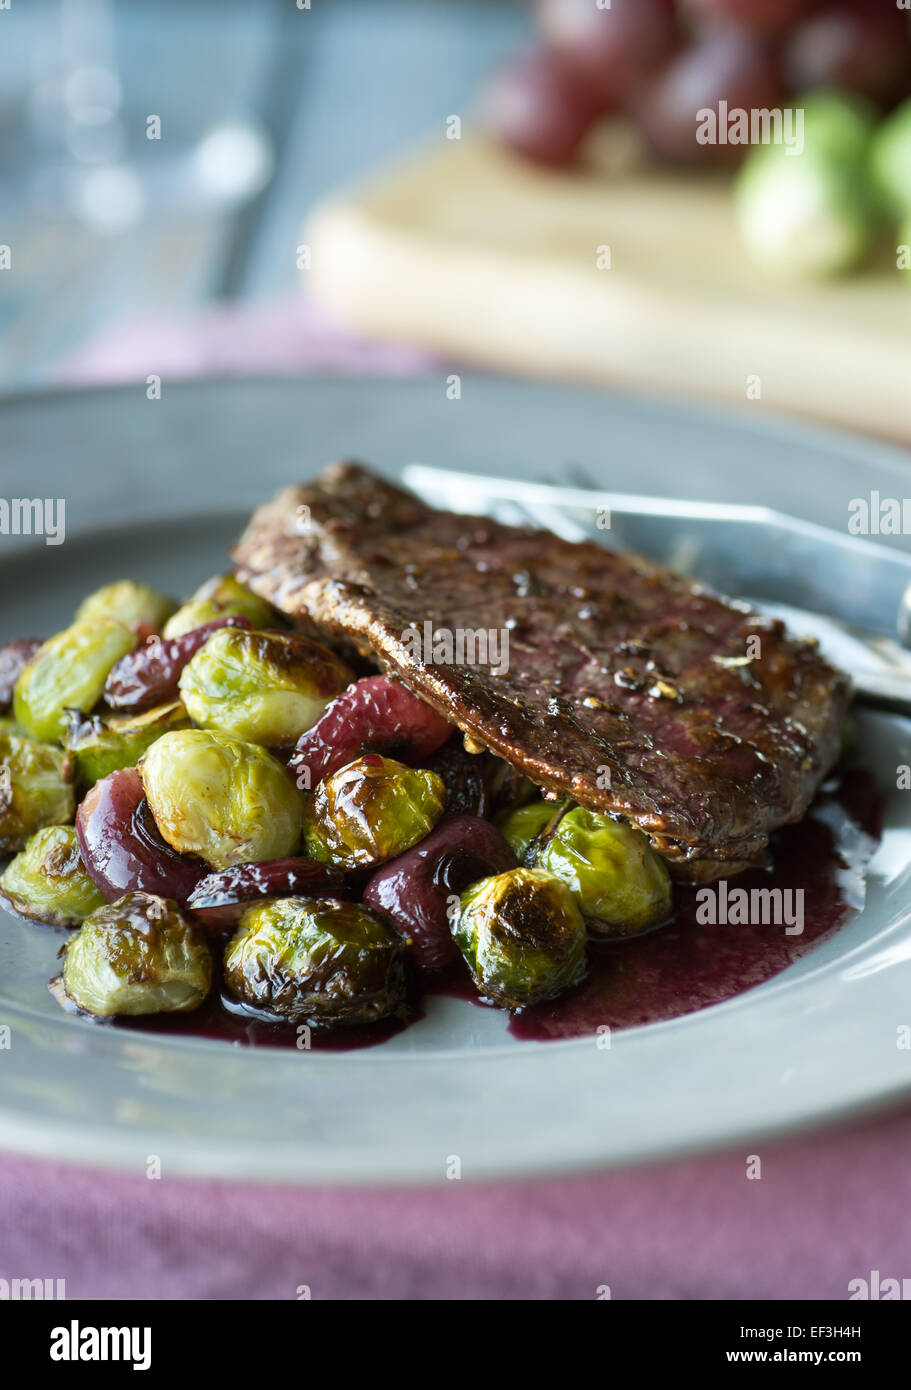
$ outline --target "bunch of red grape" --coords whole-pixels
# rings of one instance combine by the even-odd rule
[[[535,161],[556,165],[571,163],[591,125],[603,114],[622,112],[632,118],[657,156],[675,162],[700,162],[736,159],[744,153],[743,145],[697,142],[697,112],[727,102],[729,110],[774,108],[795,94],[822,88],[862,96],[886,111],[911,91],[911,21],[897,0],[536,0],[536,15],[543,43],[494,75],[483,101],[485,124],[509,147]]]

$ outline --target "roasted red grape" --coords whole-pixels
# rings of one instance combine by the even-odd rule
[[[251,628],[250,621],[237,615],[216,620],[173,639],[164,639],[154,636],[116,663],[108,676],[105,687],[105,700],[113,710],[139,712],[175,699],[178,694],[178,682],[184,667],[214,632],[224,627]]]
[[[488,822],[470,815],[444,819],[423,841],[376,872],[364,892],[365,903],[386,913],[409,943],[412,957],[421,970],[434,973],[459,961],[461,955],[451,935],[449,911],[451,901],[472,883],[516,866],[515,855],[498,831]]]
[[[222,871],[208,874],[195,887],[185,906],[204,925],[217,931],[232,927],[248,907],[274,896],[335,897],[356,896],[364,877],[301,856],[284,859],[239,865]]]
[[[669,58],[678,40],[673,0],[613,0],[608,9],[593,0],[540,0],[538,8],[539,23],[547,39],[573,72],[583,79],[588,90],[604,109],[616,109],[629,99],[644,79]]]
[[[882,105],[888,105],[908,91],[911,71],[911,32],[907,10],[899,10],[893,0],[837,0],[809,19],[790,36],[783,55],[783,70],[786,81],[797,92],[823,87],[861,95]]]
[[[143,786],[139,772],[133,768],[116,771],[95,784],[79,807],[76,816],[76,829],[83,861],[90,878],[110,902],[127,892],[142,891],[184,903],[210,868],[201,861],[177,853],[161,838],[144,797]]]
[[[517,59],[494,73],[482,95],[480,105],[480,123],[509,149],[535,162],[558,166],[571,163],[597,112],[597,104],[554,52],[541,51]]]
[[[782,33],[797,24],[809,13],[819,7],[820,0],[680,0],[681,13],[687,18],[699,20],[712,20],[731,21],[762,34]]]
[[[434,711],[400,682],[385,676],[370,676],[353,683],[334,700],[314,726],[302,735],[288,763],[289,770],[304,789],[314,788],[323,779],[367,752],[375,752],[407,763],[418,763],[437,749],[453,732],[452,724]]]
[[[42,645],[39,639],[22,639],[9,643],[0,650],[0,712],[6,711],[12,702],[13,689],[20,673]]]
[[[688,162],[732,162],[742,157],[749,146],[722,138],[729,133],[720,113],[720,103],[726,102],[728,112],[780,107],[784,93],[772,52],[746,32],[731,26],[707,31],[668,66],[641,94],[631,108],[654,151],[666,159]],[[717,137],[703,144],[696,137],[705,111],[715,112]]]

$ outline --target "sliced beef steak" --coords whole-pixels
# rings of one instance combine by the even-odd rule
[[[310,484],[288,490],[257,511],[234,553],[240,578],[279,607],[372,655],[475,741],[519,767],[539,786],[636,823],[685,877],[711,877],[761,859],[771,829],[801,818],[839,750],[839,723],[850,696],[848,680],[823,660],[813,644],[789,638],[783,626],[636,555],[612,552],[593,542],[570,543],[544,531],[435,510],[355,464],[337,464]],[[455,644],[458,630],[508,633],[508,665],[492,648],[484,665],[446,660],[446,637]],[[415,642],[428,622],[439,636],[436,653]]]

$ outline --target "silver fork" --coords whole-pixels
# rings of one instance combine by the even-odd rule
[[[570,540],[593,539],[619,542],[618,548],[637,550],[681,572],[690,573],[716,588],[780,610],[793,627],[820,617],[866,647],[873,660],[869,668],[853,662],[849,667],[858,704],[911,717],[911,557],[861,538],[847,536],[764,507],[639,496],[596,489],[580,467],[573,470],[575,486],[499,478],[437,469],[414,463],[404,470],[405,482],[432,504],[463,512],[485,512],[511,524],[533,523]],[[833,570],[841,586],[833,593]],[[607,515],[608,527],[598,524]]]

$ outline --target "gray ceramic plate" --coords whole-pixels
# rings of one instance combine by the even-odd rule
[[[897,1029],[911,1021],[911,851],[906,794],[895,790],[895,765],[911,762],[911,726],[883,715],[862,721],[861,743],[887,794],[885,835],[869,870],[866,907],[850,923],[774,980],[720,1007],[617,1035],[610,1051],[589,1042],[519,1043],[507,1035],[504,1016],[452,999],[436,999],[422,1021],[379,1048],[338,1054],[241,1049],[210,1041],[101,1028],[63,1015],[45,992],[59,938],[0,915],[0,1024],[10,1025],[11,1048],[0,1052],[0,1144],[10,1149],[141,1170],[154,1153],[168,1171],[277,1180],[381,1181],[439,1177],[454,1154],[465,1178],[567,1171],[741,1142],[896,1098],[911,1087],[911,1053],[897,1047]],[[68,538],[60,548],[0,535],[0,639],[64,626],[81,595],[107,579],[127,573],[177,592],[217,570],[248,509],[284,482],[305,477],[335,455],[358,455],[393,473],[411,459],[510,477],[568,479],[577,464],[605,487],[702,500],[761,503],[844,530],[849,499],[872,489],[901,497],[911,476],[905,456],[885,447],[783,425],[692,413],[592,392],[465,378],[460,402],[448,401],[442,382],[225,382],[166,388],[161,402],[147,402],[143,389],[25,398],[0,407],[0,496],[66,497]],[[851,577],[843,558],[831,567],[832,612]]]

